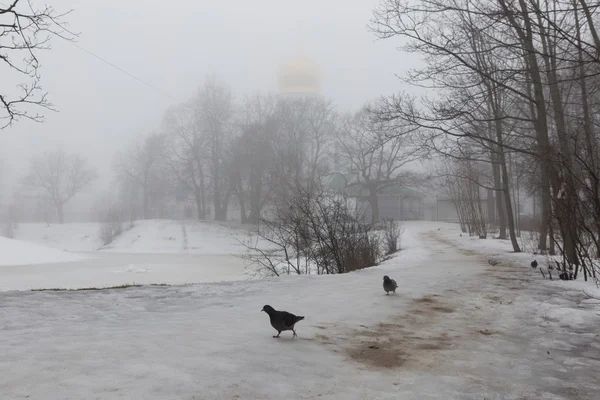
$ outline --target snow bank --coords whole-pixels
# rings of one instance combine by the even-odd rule
[[[102,244],[99,234],[100,223],[76,223],[58,224],[32,223],[19,223],[15,235],[16,239],[25,241],[72,252],[86,252],[93,251],[99,248]]]
[[[35,264],[60,263],[79,261],[83,259],[83,257],[55,249],[11,239],[0,237],[0,266],[32,265]]]
[[[186,253],[214,255],[238,254],[246,249],[240,242],[248,241],[249,235],[249,227],[200,221],[156,220],[144,220],[135,222],[134,227],[126,230],[109,245],[104,246],[99,236],[101,223],[77,223],[57,224],[27,223],[19,224],[16,234],[16,239],[72,252],[93,252],[98,250],[110,252],[154,254],[158,253],[171,254]]]
[[[111,243],[102,249],[106,251],[133,253],[165,253],[169,254],[186,253],[209,255],[220,255],[239,254],[245,251],[245,247],[239,242],[248,239],[248,231],[241,227],[230,227],[216,223],[193,221],[156,220],[145,220],[136,222],[134,227],[124,232]]]

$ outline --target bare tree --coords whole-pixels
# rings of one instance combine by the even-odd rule
[[[277,138],[279,126],[276,117],[276,102],[274,97],[257,95],[246,99],[239,117],[240,134],[235,137],[231,143],[231,157],[230,176],[240,209],[240,214],[242,223],[257,221],[264,207],[269,199],[272,188],[270,184],[271,175],[270,170],[274,160],[273,150],[274,142]]]
[[[297,99],[280,99],[277,105],[277,136],[273,141],[273,164],[270,170],[274,192],[274,201],[287,201],[286,198],[296,196],[300,191],[316,189],[324,176],[328,173],[333,165],[332,145],[335,141],[335,135],[338,117],[330,100],[319,97],[309,97]]]
[[[121,182],[125,183],[125,187],[134,188],[138,188],[142,191],[143,214],[143,218],[147,219],[151,218],[150,211],[150,205],[153,195],[162,196],[165,194],[165,169],[162,164],[165,138],[162,134],[152,134],[147,136],[141,136],[137,137],[128,150],[116,155],[114,167],[116,171],[118,178]]]
[[[96,171],[87,167],[86,162],[83,158],[74,154],[68,154],[61,150],[57,150],[52,152],[48,152],[33,158],[31,162],[30,173],[26,177],[24,182],[26,186],[39,192],[39,195],[47,198],[55,208],[59,223],[64,223],[64,205],[97,177]]]
[[[50,43],[52,36],[57,36],[63,39],[72,40],[75,35],[67,30],[64,18],[68,13],[57,13],[52,6],[45,5],[40,7],[30,0],[9,0],[0,4],[0,73],[3,78],[8,77],[16,82],[24,80],[13,89],[5,88],[0,89],[0,129],[5,128],[21,118],[33,120],[38,122],[43,120],[43,115],[37,112],[39,108],[52,109],[52,105],[49,101],[46,93],[41,87],[39,52],[50,49]]]
[[[219,220],[226,220],[229,202],[232,192],[232,188],[228,180],[227,165],[227,145],[233,131],[233,98],[230,88],[213,76],[208,78],[199,90],[197,95],[193,102],[195,113],[195,124],[204,135],[204,144],[208,150],[209,156],[209,185],[212,197],[214,210],[214,219]]]
[[[468,159],[456,160],[444,160],[440,175],[440,187],[456,208],[462,232],[467,232],[471,236],[477,236],[482,239],[487,238],[487,228],[486,224],[488,219],[482,205],[483,200],[481,194],[482,189],[485,185],[480,181],[485,179],[483,172],[485,165],[481,162],[472,161]]]
[[[197,123],[194,111],[190,106],[177,106],[168,110],[164,118],[163,127],[167,135],[167,139],[164,153],[165,161],[180,184],[189,189],[192,194],[196,204],[197,216],[198,220],[205,220],[207,213],[208,172],[209,166],[206,141],[200,128]]]
[[[372,28],[381,38],[404,37],[403,50],[424,55],[426,67],[409,72],[409,82],[437,88],[437,99],[417,104],[388,98],[388,119],[400,117],[429,130],[431,143],[440,136],[453,137],[460,155],[465,142],[471,148],[477,146],[480,158],[488,158],[494,172],[495,189],[501,191],[514,249],[518,251],[514,230],[513,204],[520,206],[509,189],[519,189],[521,179],[525,179],[541,201],[539,250],[546,253],[549,236],[551,255],[557,246],[563,258],[563,275],[576,277],[582,269],[585,278],[595,277],[598,262],[600,199],[598,139],[600,135],[596,116],[600,109],[600,51],[595,14],[598,5],[581,0],[482,0],[432,0],[421,3],[383,0],[376,10]],[[514,164],[526,166],[513,169]],[[490,129],[480,129],[486,123]]]
[[[368,193],[368,199],[371,210],[371,220],[379,223],[379,204],[378,195],[382,190],[395,185],[413,185],[415,174],[401,169],[407,165],[422,158],[423,154],[419,146],[415,145],[409,133],[402,133],[389,123],[376,121],[366,108],[347,118],[337,136],[339,155],[349,172],[356,176],[356,181],[349,185],[365,189]]]

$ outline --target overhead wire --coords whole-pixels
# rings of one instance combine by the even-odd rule
[[[56,36],[68,42],[80,50],[90,55],[104,63],[109,66],[117,70],[142,84],[155,91],[163,96],[184,106],[189,108],[189,105],[181,101],[173,96],[149,83],[127,71],[122,68],[87,49],[77,43],[62,36],[56,33],[52,32]]]

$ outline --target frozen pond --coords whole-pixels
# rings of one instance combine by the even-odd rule
[[[126,284],[176,284],[238,280],[247,279],[244,260],[232,255],[168,254],[148,254],[95,252],[81,254],[90,258],[80,261],[63,263],[11,266],[0,266],[0,291],[54,288],[69,288],[102,287]]]

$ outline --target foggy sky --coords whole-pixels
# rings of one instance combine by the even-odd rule
[[[278,64],[294,56],[309,56],[322,67],[322,94],[334,101],[339,111],[350,111],[377,97],[406,89],[405,85],[394,76],[414,66],[407,55],[396,50],[397,40],[378,41],[366,28],[377,0],[310,0],[296,1],[274,0],[231,0],[227,1],[185,0],[52,0],[52,5],[58,11],[75,10],[67,17],[71,30],[82,33],[77,44],[184,102],[191,96],[207,74],[216,73],[229,84],[237,99],[255,91],[276,92]],[[101,178],[88,192],[98,191],[106,187],[112,176],[111,162],[115,153],[137,135],[157,129],[165,109],[174,102],[68,43],[55,38],[52,43],[52,50],[39,54],[42,65],[42,84],[59,113],[46,112],[46,123],[38,124],[23,120],[0,132],[0,154],[13,182],[25,174],[29,159],[34,154],[59,147],[80,153],[98,168]]]

